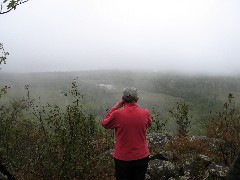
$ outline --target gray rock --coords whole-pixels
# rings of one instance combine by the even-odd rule
[[[178,158],[174,157],[172,152],[166,151],[158,152],[150,156],[149,166],[147,172],[147,179],[152,180],[163,180],[167,179],[190,180],[196,180],[200,179],[207,180],[218,179],[216,180],[226,179],[226,175],[230,167],[225,166],[224,164],[220,164],[214,163],[212,161],[208,156],[200,154],[196,156],[193,154],[188,156],[192,158],[185,159],[185,163],[178,162]],[[150,148],[155,148],[159,149],[168,143],[174,140],[174,136],[167,134],[157,133],[153,133],[148,135],[147,140],[148,138]],[[217,151],[217,147],[219,143],[222,143],[222,140],[220,139],[209,138],[205,136],[194,136],[189,138],[189,142],[195,141],[199,141],[205,144],[210,148]]]
[[[147,173],[150,177],[151,180],[166,180],[170,178],[173,178],[177,176],[176,169],[174,164],[168,161],[161,160],[155,159],[156,160],[151,160],[150,159],[148,168]]]
[[[171,151],[162,151],[160,152],[153,154],[155,155],[150,155],[150,160],[158,159],[161,160],[170,161],[174,161],[175,157]]]
[[[0,180],[8,180],[7,176],[3,175],[0,171]]]
[[[111,149],[106,151],[100,156],[103,158],[113,157],[112,156],[114,152],[114,149]]]
[[[208,175],[207,168],[212,162],[209,157],[208,157],[204,155],[199,155],[193,158],[186,159],[185,163],[183,165],[180,169],[179,171],[179,175],[183,177],[181,178],[188,179],[203,179],[207,177]]]
[[[169,134],[157,133],[151,133],[153,134],[148,134],[147,138],[149,146],[150,149],[154,147],[154,148],[161,147],[165,145],[171,140],[173,139],[173,136]]]
[[[208,179],[225,179],[228,171],[229,169],[229,167],[228,167],[223,164],[212,163],[211,166],[210,164],[208,168],[207,168],[209,175]]]
[[[207,142],[211,141],[210,138],[209,138],[205,136],[193,136],[189,138],[190,142],[195,141],[200,141],[204,143]]]
[[[147,173],[145,176],[145,180],[151,180],[151,178]]]

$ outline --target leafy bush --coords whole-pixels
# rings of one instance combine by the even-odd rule
[[[234,99],[233,94],[229,94],[228,99],[228,101],[224,103],[224,107],[223,110],[215,114],[213,114],[209,121],[208,127],[207,130],[207,134],[210,138],[214,138],[216,139],[215,144],[215,148],[212,149],[212,152],[215,156],[217,160],[223,162],[227,165],[230,165],[237,155],[238,152],[240,148],[240,135],[239,131],[240,127],[240,118],[239,113],[235,106],[234,105]]]
[[[184,102],[177,102],[177,107],[169,110],[170,115],[175,119],[177,126],[177,135],[180,137],[187,137],[190,128],[191,118],[190,120],[189,109],[189,105],[188,105]]]
[[[11,103],[10,107],[1,106],[0,111],[1,120],[0,125],[1,130],[0,133],[0,152],[1,154],[0,159],[15,176],[20,179],[101,179],[105,176],[111,177],[113,171],[109,171],[114,166],[108,157],[102,157],[103,152],[113,146],[113,136],[109,136],[102,128],[98,126],[97,122],[94,116],[86,114],[84,111],[83,97],[78,90],[76,81],[73,82],[69,92],[63,93],[71,102],[65,108],[61,108],[55,105],[46,104],[45,106],[37,104],[36,99],[30,99],[29,87],[26,85],[27,93],[27,98]],[[104,166],[107,171],[100,173]],[[106,161],[109,162],[107,167]],[[98,168],[99,172],[95,172]]]

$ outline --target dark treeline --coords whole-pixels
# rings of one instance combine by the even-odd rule
[[[96,99],[99,104],[93,103],[94,104],[106,109],[108,108],[119,98],[124,87],[129,86],[134,86],[138,88],[140,92],[140,104],[149,108],[157,106],[164,115],[165,109],[180,100],[186,101],[191,106],[191,110],[194,112],[196,119],[200,119],[200,116],[204,116],[209,114],[209,112],[218,110],[221,106],[222,102],[224,102],[228,94],[231,93],[236,97],[236,103],[239,104],[240,86],[240,77],[208,76],[203,76],[159,73],[155,72],[111,71],[81,71],[79,72],[62,72],[40,73],[18,73],[1,73],[0,76],[1,77],[0,86],[10,86],[9,94],[9,98],[25,95],[24,85],[29,85],[30,92],[35,97],[41,97],[44,102],[59,104],[63,102],[59,97],[63,91],[67,91],[69,84],[73,79],[77,78],[77,82],[80,89],[87,97],[95,101]],[[108,84],[115,86],[111,90],[99,84],[110,85]],[[99,109],[96,105],[95,107],[89,109]],[[96,113],[104,114],[105,112],[101,113],[97,110]]]
[[[185,99],[190,100],[194,97],[207,97],[216,96],[216,99],[226,95],[225,93],[232,92],[238,93],[240,90],[240,77],[231,76],[198,76],[194,75],[192,76],[188,75],[168,74],[154,72],[124,71],[81,71],[79,72],[72,72],[28,73],[5,73],[1,72],[0,75],[1,79],[0,84],[3,85],[8,85],[14,88],[15,87],[19,88],[26,84],[28,84],[33,87],[48,88],[65,88],[67,82],[71,81],[74,77],[86,83],[87,81],[89,84],[94,83],[112,84],[116,86],[135,86],[142,90],[150,92],[159,93],[163,93],[171,95],[177,97],[181,97]]]

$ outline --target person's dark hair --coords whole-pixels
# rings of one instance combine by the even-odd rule
[[[123,93],[122,100],[127,103],[134,103],[138,101],[138,96],[137,89],[133,87],[128,87],[124,89]]]

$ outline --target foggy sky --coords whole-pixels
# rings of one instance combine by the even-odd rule
[[[0,42],[4,44],[5,50],[10,53],[7,64],[3,66],[1,71],[28,72],[92,70],[105,69],[124,69],[162,71],[173,71],[193,73],[227,74],[232,73],[240,73],[240,0],[234,0],[67,0],[28,0],[30,1],[20,6],[14,11],[4,15],[0,15]]]

